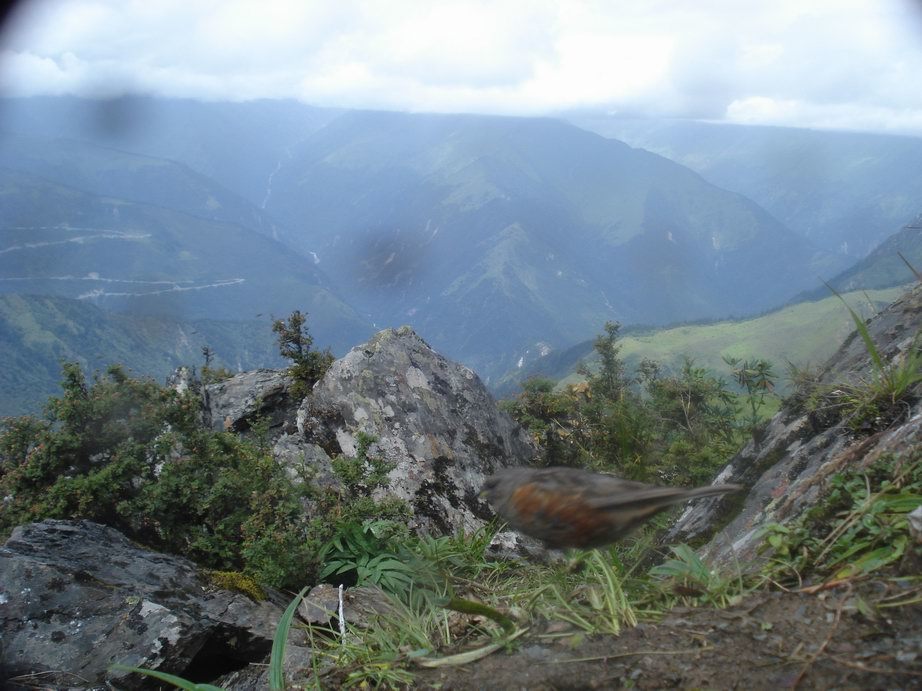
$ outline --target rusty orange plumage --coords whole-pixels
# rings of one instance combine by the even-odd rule
[[[518,467],[503,469],[486,480],[482,492],[498,514],[514,529],[543,541],[550,548],[592,548],[615,542],[628,534],[649,518],[672,505],[699,497],[716,495],[740,489],[737,485],[715,485],[690,489],[656,486],[569,467],[533,468]]]

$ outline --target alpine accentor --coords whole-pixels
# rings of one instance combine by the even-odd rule
[[[693,498],[720,494],[740,489],[737,485],[716,485],[691,489],[654,486],[576,468],[562,467],[536,468],[514,467],[501,470],[486,480],[482,492],[500,516],[514,529],[543,541],[548,547],[560,549],[570,547],[593,548],[617,541],[659,512],[673,505]]]

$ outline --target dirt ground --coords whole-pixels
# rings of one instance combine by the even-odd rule
[[[417,687],[447,690],[478,689],[606,689],[614,688],[819,689],[922,689],[922,589],[917,578],[900,581],[878,581],[809,593],[759,593],[728,609],[674,609],[657,623],[644,623],[615,637],[551,636],[532,630],[510,651],[497,653],[464,667],[416,671]],[[889,605],[874,611],[862,605],[868,602]],[[894,605],[913,600],[917,603]]]

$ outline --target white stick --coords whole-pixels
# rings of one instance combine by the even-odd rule
[[[346,630],[346,626],[344,616],[344,599],[343,595],[344,591],[344,586],[340,583],[338,590],[339,608],[338,612],[339,628],[342,640],[345,640]]]

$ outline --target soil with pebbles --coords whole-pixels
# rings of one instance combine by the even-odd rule
[[[894,689],[922,688],[922,604],[897,604],[921,598],[918,578],[847,585],[811,593],[775,592],[758,593],[727,609],[672,609],[657,623],[643,623],[614,637],[547,636],[533,630],[510,651],[500,652],[463,667],[419,670],[416,676],[417,687],[447,690],[492,689],[727,688],[732,689],[829,688]],[[861,603],[882,602],[899,605],[869,609]]]

